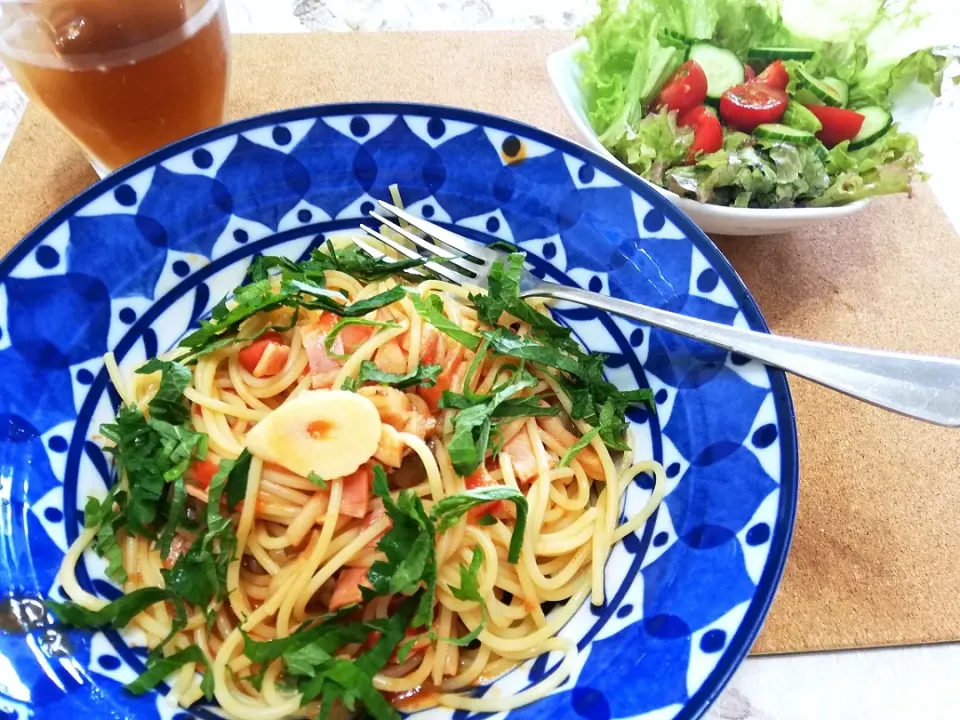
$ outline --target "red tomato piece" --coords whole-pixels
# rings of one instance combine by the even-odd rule
[[[467,490],[498,485],[490,476],[485,467],[481,465],[472,474],[465,478],[465,485]],[[468,511],[469,517],[476,519],[488,514],[494,514],[503,507],[503,500],[498,500],[476,506]]]
[[[267,332],[250,345],[240,350],[238,354],[238,358],[241,365],[248,372],[253,374],[268,347],[271,343],[282,345],[283,343],[282,337],[277,332]]]
[[[679,67],[675,73],[669,78],[660,91],[656,104],[658,108],[666,107],[667,109],[682,113],[704,102],[706,98],[707,88],[707,78],[701,66],[695,60],[689,60]]]
[[[745,81],[749,82],[755,79],[757,75],[755,70],[749,65],[745,63],[744,68],[744,73]]]
[[[846,140],[851,140],[859,133],[866,116],[851,110],[836,107],[810,105],[806,107],[816,116],[823,126],[821,130],[817,133],[817,137],[828,147],[832,147]]]
[[[374,329],[372,326],[362,325],[347,325],[339,331],[338,336],[342,341],[345,353],[349,354],[355,351],[372,336]]]
[[[342,497],[340,510],[341,514],[356,518],[363,518],[369,513],[372,494],[372,487],[373,473],[369,466],[363,465],[356,472],[342,478]]]
[[[687,164],[693,164],[698,154],[702,153],[706,154],[715,152],[723,148],[723,131],[719,120],[713,110],[705,106],[698,106],[681,115],[678,119],[678,125],[685,127],[692,127],[694,131],[694,140],[688,154]]]
[[[752,132],[759,124],[779,122],[786,109],[788,98],[786,92],[768,86],[755,81],[734,86],[723,93],[720,102],[720,115],[723,121],[728,127],[746,132]]]
[[[190,467],[190,473],[192,477],[198,485],[205,489],[208,488],[213,478],[219,470],[219,465],[208,459],[194,461]]]
[[[362,596],[361,587],[372,587],[367,575],[367,568],[348,567],[342,570],[335,583],[329,606],[329,611],[334,611],[342,607],[362,602]]]
[[[458,343],[454,343],[454,348],[445,355],[443,362],[443,369],[438,376],[434,385],[428,388],[421,386],[417,387],[416,391],[427,403],[433,412],[437,411],[439,402],[442,397],[443,392],[450,389],[455,375],[459,368],[463,355],[464,347]],[[434,349],[430,351],[435,359],[438,355],[438,351]],[[429,360],[424,357],[424,362],[430,364]]]
[[[785,91],[789,82],[789,75],[781,60],[776,60],[769,65],[755,78],[754,82]]]

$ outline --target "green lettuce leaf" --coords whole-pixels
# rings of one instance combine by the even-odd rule
[[[723,150],[697,159],[696,165],[685,166],[693,131],[677,127],[674,114],[647,111],[674,64],[671,54],[694,41],[705,40],[745,58],[751,47],[804,47],[813,51],[813,57],[801,63],[813,77],[835,77],[849,84],[851,108],[878,106],[889,109],[900,91],[916,82],[939,95],[944,68],[956,50],[929,47],[931,35],[915,0],[835,0],[825,13],[823,0],[650,0],[599,0],[599,14],[579,32],[588,45],[577,57],[587,116],[605,147],[643,178],[687,197],[722,205],[766,208],[837,205],[872,196],[909,191],[912,182],[922,177],[918,169],[920,154],[907,134],[892,129],[869,147],[829,154],[823,146],[799,147],[783,142],[768,145],[741,133],[726,131]],[[795,110],[781,122],[815,132],[815,124]],[[792,77],[800,63],[786,62]],[[787,92],[796,91],[793,80]]]

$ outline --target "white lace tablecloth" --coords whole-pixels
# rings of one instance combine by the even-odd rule
[[[960,644],[748,658],[707,715],[707,720],[953,720],[960,717],[960,685],[955,678],[960,664]],[[595,12],[595,0],[227,0],[232,32],[292,32],[318,30],[416,30],[570,28],[579,26]],[[933,176],[933,188],[956,228],[960,226],[960,92],[956,89],[939,100],[931,113],[918,124],[922,146],[927,149],[927,168]],[[27,102],[0,64],[0,160]],[[960,20],[955,0],[926,0],[925,4],[941,5],[950,21]],[[951,39],[960,43],[960,30]]]

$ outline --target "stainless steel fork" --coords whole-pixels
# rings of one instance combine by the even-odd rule
[[[524,270],[520,285],[521,297],[540,297],[572,302],[615,314],[711,344],[794,374],[880,407],[920,420],[951,427],[960,427],[960,360],[858,348],[780,336],[728,326],[541,280]],[[424,266],[453,283],[486,287],[492,263],[505,258],[504,253],[486,247],[384,202],[381,206],[400,220],[437,241],[439,245],[425,240],[377,212],[370,215],[421,249],[421,254],[368,226],[360,225],[365,232],[408,258],[432,256],[441,262],[430,260]],[[367,253],[377,257],[385,255],[356,237],[353,241]]]

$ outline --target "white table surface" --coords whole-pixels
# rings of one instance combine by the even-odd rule
[[[706,716],[708,720],[952,720],[960,717],[960,684],[955,680],[960,664],[960,644],[758,657],[747,659]],[[594,13],[595,0],[227,0],[232,32],[305,32],[315,30],[420,30],[558,28],[576,28]],[[930,115],[918,124],[922,147],[937,149],[927,153],[926,166],[933,176],[932,186],[956,228],[960,225],[960,91],[952,91],[938,101]],[[0,161],[27,103],[0,64]],[[953,0],[926,0],[946,13],[944,21],[960,24],[960,15]],[[944,35],[960,43],[960,29]]]

